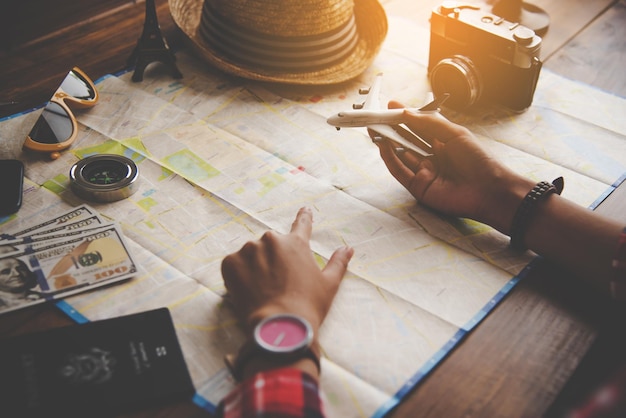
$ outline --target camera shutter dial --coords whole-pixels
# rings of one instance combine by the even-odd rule
[[[523,26],[518,26],[513,33],[513,39],[520,44],[525,46],[530,45],[533,41],[535,36],[535,32],[533,30]]]

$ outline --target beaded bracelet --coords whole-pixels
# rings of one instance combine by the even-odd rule
[[[530,190],[521,203],[515,214],[510,231],[510,245],[513,249],[520,250],[525,250],[523,239],[529,222],[532,216],[537,203],[545,198],[552,193],[561,194],[564,186],[564,182],[563,177],[559,177],[552,182],[542,181],[538,183]]]

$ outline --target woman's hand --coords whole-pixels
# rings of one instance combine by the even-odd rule
[[[316,334],[330,307],[353,253],[353,248],[344,247],[335,251],[324,268],[319,268],[312,254],[309,243],[312,232],[312,211],[307,208],[301,208],[298,213],[288,234],[281,234],[271,231],[266,232],[259,240],[246,243],[239,251],[226,257],[222,264],[222,274],[235,311],[250,331],[262,319],[274,313],[292,313],[300,315],[309,320]]]
[[[469,130],[449,121],[439,114],[422,114],[404,111],[404,123],[413,132],[432,145],[433,156],[425,158],[409,151],[397,153],[395,144],[388,140],[376,142],[380,149],[380,155],[391,173],[419,202],[434,209],[450,215],[471,218],[488,224],[507,234],[515,212],[525,194],[534,186],[532,182],[516,174],[493,158],[479,145],[477,140]],[[390,102],[389,108],[399,108],[403,107],[399,102]]]

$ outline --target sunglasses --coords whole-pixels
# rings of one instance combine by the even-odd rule
[[[58,159],[61,151],[69,147],[77,137],[77,124],[76,119],[69,107],[84,108],[93,106],[97,103],[99,96],[94,84],[87,75],[75,66],[67,75],[44,109],[24,142],[23,147],[30,150],[49,153],[52,159]]]

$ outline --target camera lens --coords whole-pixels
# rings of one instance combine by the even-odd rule
[[[481,91],[481,84],[478,72],[471,60],[465,56],[455,55],[455,56],[443,59],[436,64],[431,71],[430,78],[431,85],[435,98],[445,93],[449,93],[451,97],[446,101],[446,105],[453,108],[462,109],[471,106],[479,99]]]

